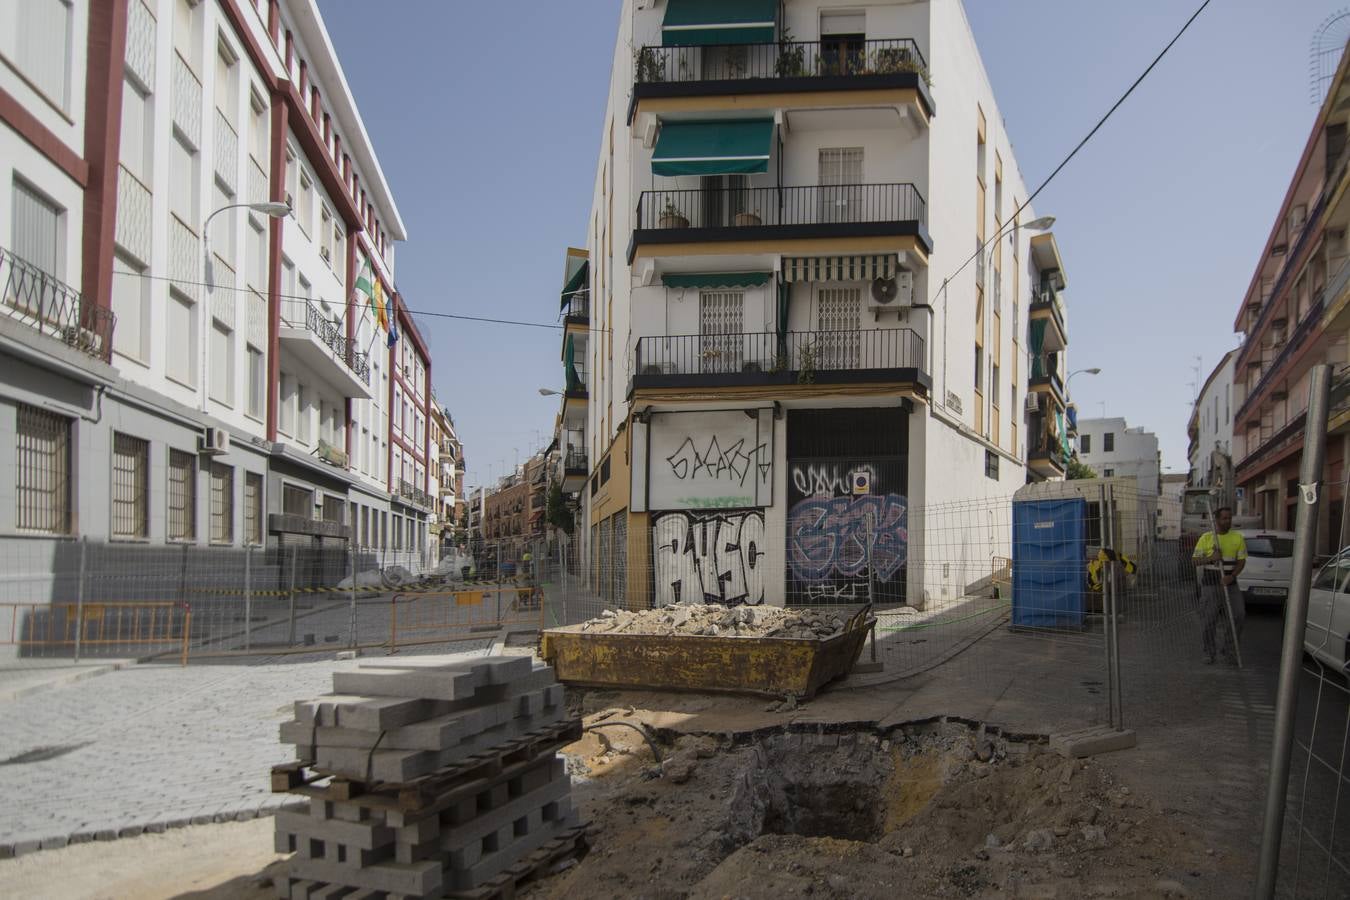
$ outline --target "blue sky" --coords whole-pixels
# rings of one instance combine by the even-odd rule
[[[1165,470],[1185,470],[1186,434],[1197,355],[1202,378],[1237,340],[1231,325],[1316,114],[1309,97],[1308,51],[1313,31],[1337,6],[1317,0],[1215,0],[1149,78],[1036,201],[1037,213],[1057,216],[1055,231],[1066,264],[1070,369],[1101,366],[1101,376],[1078,375],[1071,385],[1082,416],[1117,415],[1159,433]],[[549,323],[556,321],[565,246],[584,242],[619,6],[617,2],[530,0],[504,29],[501,5],[405,0],[376,6],[354,0],[320,0],[320,7],[411,237],[398,248],[398,285],[411,309]],[[1025,180],[1037,186],[1160,50],[1199,3],[1158,0],[1113,4],[1072,0],[967,0],[966,7]],[[561,385],[560,332],[423,317],[418,322],[431,346],[437,396],[452,412],[465,445],[471,485],[500,474],[550,438],[557,404],[536,390]]]

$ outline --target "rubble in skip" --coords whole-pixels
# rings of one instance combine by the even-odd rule
[[[296,747],[296,761],[272,769],[272,790],[306,796],[309,809],[276,814],[276,851],[293,854],[277,887],[282,899],[339,898],[346,900],[511,896],[515,885],[567,857],[586,852],[585,833],[571,804],[570,781],[557,750],[580,736],[580,721],[566,718],[563,689],[551,667],[524,657],[461,658],[433,656],[363,662],[358,669],[333,674],[333,693],[295,703],[295,718],[280,725],[280,741]]]
[[[731,637],[775,637],[805,639],[824,639],[843,632],[846,626],[846,620],[832,613],[809,609],[789,609],[767,605],[729,607],[717,604],[671,604],[660,608],[634,611],[624,610],[607,610],[600,616],[582,624],[582,631],[621,634],[670,635],[697,635]]]

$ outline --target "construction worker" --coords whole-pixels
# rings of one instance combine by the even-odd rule
[[[1235,662],[1239,659],[1237,646],[1245,620],[1245,601],[1236,583],[1237,577],[1245,566],[1247,555],[1245,541],[1240,533],[1232,530],[1232,510],[1228,507],[1221,507],[1214,512],[1214,529],[1199,535],[1192,558],[1192,565],[1199,570],[1201,585],[1202,642],[1207,665],[1214,663],[1217,650],[1221,649],[1226,659]],[[1228,648],[1230,638],[1234,645]]]

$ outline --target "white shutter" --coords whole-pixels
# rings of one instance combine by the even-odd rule
[[[820,32],[822,36],[837,35],[865,34],[866,25],[864,12],[848,12],[846,13],[822,13]]]
[[[745,301],[745,293],[738,291],[705,291],[700,293],[701,372],[739,372],[741,365],[743,324]]]
[[[14,41],[15,54],[18,67],[47,98],[62,109],[67,109],[69,102],[68,93],[72,38],[71,29],[72,10],[69,0],[23,0],[17,4],[18,11]]]
[[[822,288],[818,290],[816,307],[818,336],[816,342],[817,356],[815,363],[817,369],[853,369],[859,366],[860,333],[862,312],[862,289],[849,287],[845,288]]]
[[[59,269],[59,231],[61,210],[21,182],[15,181],[13,185],[13,220],[12,241],[15,255],[53,277],[60,278],[63,273]]]

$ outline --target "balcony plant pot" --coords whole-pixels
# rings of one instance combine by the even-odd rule
[[[661,366],[654,364],[647,364],[642,369],[642,375],[659,375],[664,373]]]
[[[741,371],[746,374],[755,374],[762,373],[763,370],[759,362],[753,361],[748,361],[743,364]]]
[[[682,215],[676,212],[663,212],[658,221],[659,227],[663,229],[688,228],[690,223],[688,219]]]
[[[734,224],[739,227],[754,226],[762,225],[762,220],[757,214],[748,212],[735,213],[733,220]]]

